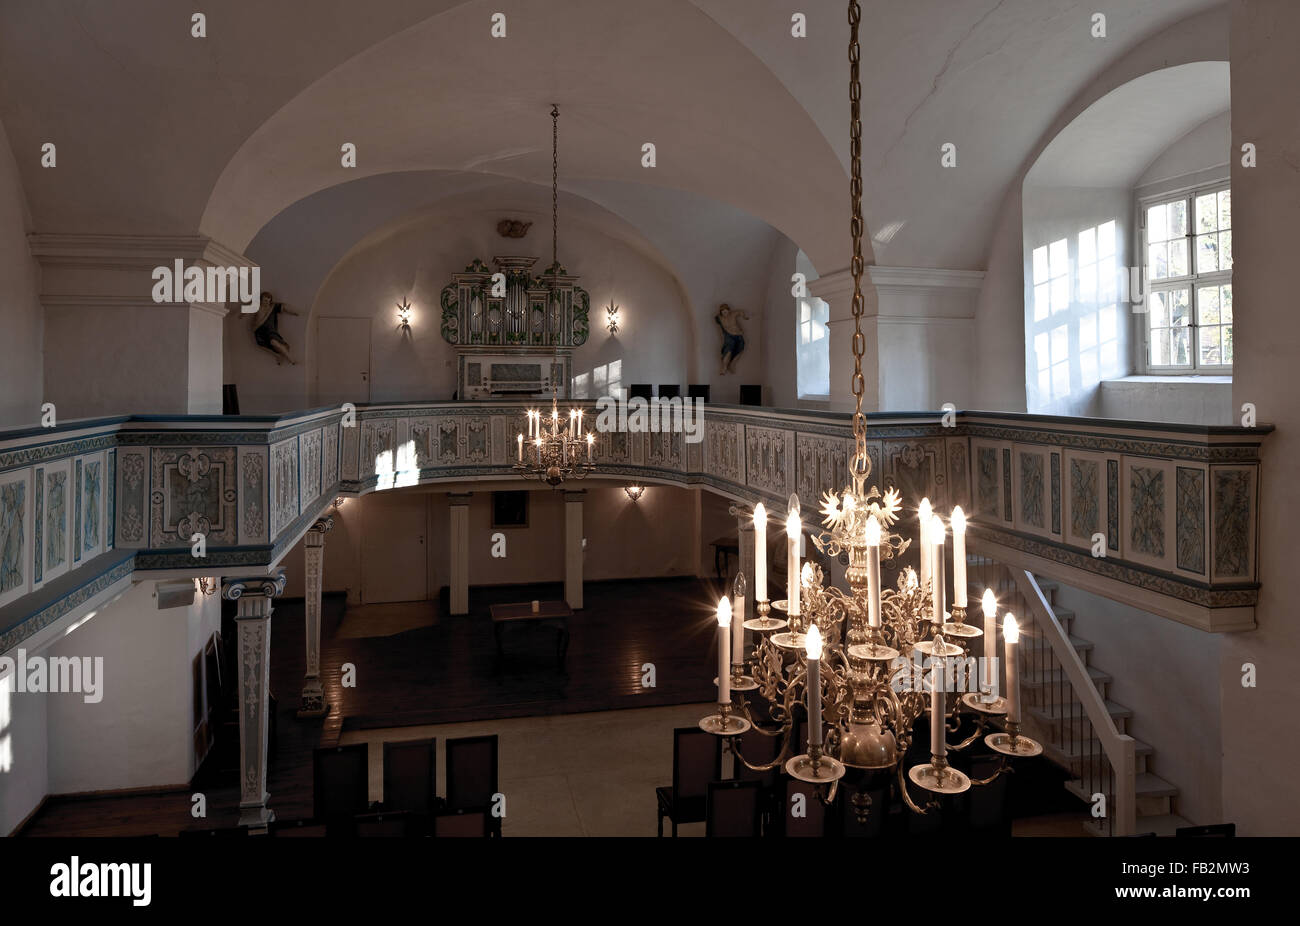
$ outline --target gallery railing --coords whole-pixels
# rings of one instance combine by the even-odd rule
[[[0,433],[0,652],[16,644],[57,597],[83,594],[91,573],[112,569],[142,577],[218,575],[231,570],[270,569],[339,495],[357,495],[414,484],[518,478],[512,470],[527,403],[494,402],[408,403],[320,409],[280,416],[135,416]],[[962,504],[974,535],[1002,561],[1049,575],[1195,626],[1214,631],[1251,628],[1256,597],[1259,447],[1269,428],[1215,428],[994,413],[871,414],[868,446],[874,484],[898,486],[910,507],[926,496],[940,513]],[[667,430],[641,430],[654,425],[633,400],[620,411],[580,402],[598,429],[596,478],[698,486],[733,499],[782,509],[795,492],[805,512],[817,511],[822,494],[846,485],[851,436],[848,415],[709,404],[698,419],[675,406]],[[58,606],[42,620],[58,619]],[[201,534],[203,557],[194,555]]]

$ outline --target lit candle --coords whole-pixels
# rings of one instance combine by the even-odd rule
[[[718,670],[718,704],[725,704],[730,702],[730,661],[729,657],[730,643],[731,608],[729,600],[725,596],[720,599],[717,611],[717,619],[719,627],[718,643],[719,647]]]
[[[755,506],[753,514],[753,524],[755,532],[755,601],[768,601],[766,559],[767,552],[766,537],[767,515],[764,505],[760,502]]]
[[[945,645],[941,634],[935,638],[934,655],[931,660],[932,669],[931,674],[931,747],[932,757],[946,757],[946,736],[945,725],[946,721],[945,666],[945,659],[941,654]]]
[[[869,624],[871,628],[880,628],[881,589],[880,584],[880,554],[881,532],[879,521],[876,517],[870,516],[865,529],[865,539],[867,546]]]
[[[928,497],[922,499],[919,508],[918,540],[920,547],[920,568],[919,581],[923,594],[930,595],[929,586],[931,578],[931,563],[932,549],[929,534],[931,527],[932,510]]]
[[[733,584],[732,599],[733,629],[731,661],[734,666],[744,666],[744,631],[746,580],[743,572],[738,572]]]
[[[939,515],[932,515],[930,538],[932,542],[931,572],[932,590],[931,594],[932,608],[932,622],[937,625],[942,624],[944,619],[944,581],[945,577],[943,548],[946,530]]]
[[[809,743],[820,748],[822,744],[822,698],[820,676],[820,660],[822,653],[822,638],[817,625],[812,623],[806,635],[805,641],[807,660],[807,709],[809,724]]]
[[[986,588],[982,598],[982,605],[984,620],[984,668],[985,690],[989,695],[988,700],[993,700],[995,683],[997,677],[993,669],[996,659],[996,619],[997,603],[992,589]]]
[[[1007,723],[1020,723],[1019,684],[1016,657],[1019,633],[1017,623],[1013,615],[1009,613],[1004,617],[1003,628],[1005,647],[1006,679]]]
[[[964,609],[967,607],[966,551],[965,542],[966,520],[962,506],[956,506],[953,511],[951,522],[953,537],[954,589],[954,606]]]
[[[577,427],[576,434],[583,434],[583,410],[579,409],[577,412]]]
[[[518,435],[518,458],[519,462],[522,462],[522,455],[523,437],[522,433]]]
[[[799,552],[798,548],[801,531],[797,497],[791,496],[792,503],[786,520],[787,546],[787,585],[788,613],[792,618],[800,615],[800,585]]]
[[[588,432],[586,437],[587,441],[587,462],[591,464],[592,456],[592,450],[594,439],[594,433]]]
[[[576,437],[576,417],[577,413],[575,409],[570,409],[570,419],[568,427],[568,430],[570,438]]]

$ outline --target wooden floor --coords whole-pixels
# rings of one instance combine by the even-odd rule
[[[585,607],[571,619],[566,674],[556,666],[555,632],[547,627],[511,626],[504,629],[504,658],[498,671],[495,640],[488,610],[492,603],[562,598],[559,584],[474,590],[469,616],[451,617],[439,605],[434,625],[385,636],[359,637],[353,620],[347,639],[337,634],[345,611],[342,597],[326,596],[323,606],[322,646],[323,682],[332,711],[324,720],[300,721],[295,718],[305,667],[302,601],[278,603],[272,621],[272,690],[278,699],[276,753],[267,775],[271,807],[283,821],[312,815],[311,755],[316,746],[336,743],[342,731],[648,707],[710,701],[715,697],[716,627],[713,608],[722,586],[707,579],[683,578],[586,584]],[[191,817],[191,788],[175,792],[48,799],[23,830],[21,835],[49,836],[174,834],[185,828],[234,826],[238,817],[238,785],[233,772],[228,780],[206,785],[207,819]],[[355,666],[355,688],[342,688],[339,668],[347,662]],[[642,686],[648,663],[653,666],[655,686]]]

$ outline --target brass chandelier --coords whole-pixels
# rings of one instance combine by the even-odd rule
[[[538,479],[555,488],[568,479],[582,479],[595,469],[592,460],[594,433],[583,431],[583,412],[579,409],[570,409],[566,420],[562,420],[559,413],[557,376],[561,368],[558,361],[552,365],[552,406],[549,419],[538,410],[527,410],[527,439],[522,432],[517,435],[517,460],[513,467],[521,475]],[[557,272],[561,272],[558,254],[558,107],[554,103],[551,112],[553,123],[553,175],[552,194],[553,216],[553,262],[549,269],[553,288]],[[552,300],[558,299],[553,290]]]
[[[1021,733],[1016,652],[1019,634],[1013,615],[1005,614],[1003,658],[996,648],[997,605],[991,591],[984,591],[984,629],[966,623],[965,517],[959,506],[952,512],[953,602],[948,605],[943,547],[949,529],[924,499],[917,510],[920,575],[909,566],[900,569],[895,589],[882,587],[881,562],[900,559],[913,543],[894,532],[903,504],[898,491],[867,484],[871,473],[863,408],[862,256],[859,2],[851,0],[848,6],[851,121],[852,274],[854,437],[849,486],[823,497],[821,530],[809,534],[818,551],[846,563],[847,592],[827,583],[820,567],[798,559],[803,526],[797,494],[790,497],[786,511],[787,597],[768,601],[766,567],[767,511],[761,502],[754,508],[755,548],[754,618],[742,623],[758,637],[751,661],[744,660],[741,624],[732,625],[732,610],[744,607],[745,577],[738,575],[732,599],[718,603],[719,644],[718,711],[700,720],[701,729],[730,738],[756,727],[743,693],[758,692],[776,729],[755,728],[764,735],[783,738],[777,759],[761,766],[747,762],[733,739],[735,757],[754,771],[781,767],[794,778],[819,786],[818,795],[829,804],[847,768],[896,774],[900,797],[911,811],[922,814],[938,806],[936,798],[990,782],[1007,769],[1006,758],[1037,755],[1043,747]],[[965,750],[981,738],[1002,759],[991,777],[974,781],[948,763],[948,752]],[[930,762],[903,768],[916,722],[930,716]],[[947,742],[966,716],[975,719],[975,730],[957,744]],[[864,788],[852,797],[859,819],[866,819],[871,804]],[[806,714],[807,742],[792,742],[797,710]],[[906,780],[935,796],[922,806],[911,800]],[[982,660],[971,651],[982,637]],[[1000,694],[1002,668],[1008,685]]]

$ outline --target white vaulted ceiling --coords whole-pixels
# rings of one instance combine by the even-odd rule
[[[0,7],[0,113],[22,173],[35,231],[208,235],[241,250],[281,211],[315,192],[368,175],[458,171],[546,185],[550,172],[548,103],[561,103],[564,183],[580,195],[641,186],[711,199],[772,226],[798,244],[823,274],[847,264],[847,28],[843,0],[807,0],[808,38],[792,39],[787,0],[553,0],[544,4],[445,0],[315,0],[310,4],[207,1],[208,38],[190,38],[189,11],[165,0],[28,2]],[[1111,5],[1107,39],[1091,38],[1092,0],[865,0],[862,33],[864,212],[881,264],[981,269],[996,211],[1011,182],[1079,91],[1134,46],[1170,24],[1215,6],[1215,0],[1148,0]],[[643,209],[654,198],[623,195],[620,214],[634,225],[661,221]],[[58,143],[59,167],[42,171],[38,151],[46,140]],[[507,39],[489,38],[489,16],[500,9],[509,17]],[[339,146],[348,140],[359,147],[356,170],[339,167]],[[958,145],[958,169],[939,167],[939,146]],[[640,167],[641,144],[657,144],[658,166]]]

